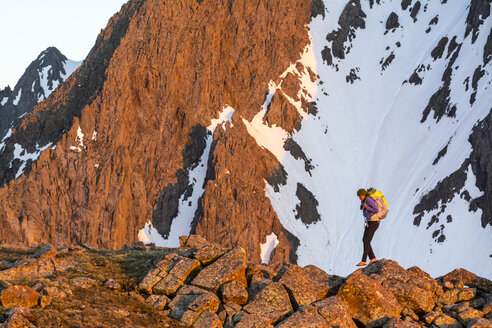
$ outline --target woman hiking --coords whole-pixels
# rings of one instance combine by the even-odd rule
[[[363,216],[365,217],[365,228],[363,238],[363,253],[361,262],[355,266],[364,266],[368,263],[365,262],[368,255],[371,263],[376,262],[377,260],[370,244],[375,232],[378,228],[380,223],[380,219],[385,217],[387,213],[387,209],[384,204],[378,204],[378,202],[381,198],[376,198],[371,197],[365,189],[360,189],[357,191],[357,195],[361,201],[361,208],[363,212]]]

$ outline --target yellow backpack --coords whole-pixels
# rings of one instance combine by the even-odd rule
[[[383,214],[382,212],[382,217],[380,217],[380,219],[384,219],[386,217],[388,210],[388,204],[384,196],[381,191],[374,189],[376,188],[369,188],[367,191],[367,195],[374,199],[378,199],[378,198],[382,200],[386,209],[385,213]]]

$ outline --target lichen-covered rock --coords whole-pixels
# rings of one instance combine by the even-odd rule
[[[429,325],[438,317],[442,314],[440,313],[435,311],[431,311],[431,312],[426,313],[422,318],[423,321]]]
[[[0,300],[3,307],[8,308],[13,307],[19,305],[26,308],[32,308],[38,304],[38,299],[39,295],[31,288],[27,286],[15,285],[2,291],[0,296]]]
[[[416,285],[410,283],[406,283],[396,280],[389,279],[384,281],[382,285],[394,294],[399,303],[404,307],[409,308],[417,314],[423,314],[430,311],[434,308],[435,304],[432,293],[416,286]]]
[[[214,243],[215,244],[210,244],[202,247],[198,249],[198,250],[194,252],[194,258],[198,260],[199,260],[203,267],[209,264],[222,256],[227,251],[226,248]]]
[[[438,298],[438,303],[440,303],[444,305],[448,305],[456,303],[458,300],[458,295],[460,291],[459,289],[455,288],[447,290]]]
[[[220,290],[221,290],[222,299],[223,303],[235,303],[241,305],[245,304],[248,300],[248,293],[243,284],[238,281],[231,281],[221,286]]]
[[[480,289],[489,293],[492,293],[492,282],[486,278],[480,277],[469,271],[462,268],[458,268],[440,278],[441,282],[450,281],[458,281],[465,285],[470,287],[474,287]]]
[[[150,295],[145,301],[151,306],[159,310],[163,310],[170,300],[166,295]]]
[[[361,270],[362,273],[368,276],[372,274],[376,274],[381,276],[385,279],[389,279],[401,281],[406,282],[412,277],[409,272],[399,265],[397,261],[382,259],[367,266]]]
[[[284,320],[279,323],[276,327],[281,328],[308,328],[312,327],[323,328],[327,328],[331,327],[325,319],[320,315],[315,307],[311,305],[306,305],[308,306],[303,306],[297,311],[293,314]]]
[[[249,282],[251,283],[251,279],[253,275],[257,274],[257,277],[259,277],[272,280],[277,274],[277,273],[274,269],[267,265],[261,264],[248,263],[245,273],[248,281]]]
[[[311,282],[306,276],[303,269],[300,266],[291,264],[285,264],[279,271],[277,275],[274,279],[274,281],[277,281],[283,284],[288,293],[295,308],[296,309],[304,305],[308,305],[314,302],[318,299],[315,288]]]
[[[187,326],[191,326],[204,310],[210,309],[213,312],[217,312],[220,302],[217,296],[213,293],[194,286],[186,285],[179,289],[179,290],[174,298],[168,305],[170,310],[169,316],[174,319],[178,320],[183,324]]]
[[[457,319],[463,324],[468,326],[468,324],[472,322],[473,318],[474,319],[482,318],[484,316],[482,312],[478,310],[471,308],[465,310],[458,313],[457,315]]]
[[[212,328],[217,328],[222,327],[222,323],[219,319],[216,313],[209,309],[207,309],[201,313],[195,321],[192,326],[192,328],[205,328],[203,327]]]
[[[207,241],[207,240],[200,235],[192,234],[193,235],[185,236],[180,236],[179,239],[180,244],[182,247],[186,247],[198,249],[208,245],[211,243]]]
[[[492,327],[492,320],[483,318],[479,318],[477,319],[473,319],[468,322],[467,328],[477,328],[481,327],[484,328],[488,328]]]
[[[246,313],[253,314],[266,318],[268,324],[274,322],[293,310],[289,296],[283,285],[278,282],[273,282],[269,283],[258,283],[263,286],[258,287],[259,290],[247,304],[242,308]],[[251,287],[256,289],[256,286]]]
[[[313,304],[313,305],[317,307],[318,313],[326,320],[330,327],[336,326],[350,328],[357,328],[351,317],[350,313],[345,305],[338,296],[332,296],[327,298]]]
[[[457,296],[458,296],[458,302],[467,301],[468,301],[474,298],[476,294],[476,289],[472,288],[464,288],[460,290]]]
[[[327,273],[321,269],[313,265],[309,265],[303,268],[306,277],[312,284],[312,285],[316,286],[315,291],[318,300],[325,298],[329,294],[331,287],[330,283],[332,281]]]
[[[164,276],[152,289],[154,293],[159,294],[165,294],[169,296],[174,295],[179,288],[183,285],[190,275],[192,276],[195,273],[201,268],[199,260],[182,257],[177,260],[172,266],[167,274],[164,275],[162,270],[161,272]]]
[[[399,317],[402,307],[392,293],[374,280],[360,273],[360,271],[350,276],[337,294],[347,307],[351,316],[364,324],[368,326],[375,326],[380,325],[392,317]]]
[[[230,281],[236,280],[242,283],[246,288],[247,284],[245,275],[246,263],[246,252],[240,247],[236,247],[226,253],[215,262],[201,270],[198,274],[192,281],[192,285],[212,291],[216,293],[221,285]]]
[[[383,325],[383,328],[417,328],[421,327],[420,325],[414,322],[406,321],[405,321],[398,318],[394,317],[389,320]]]
[[[433,321],[432,324],[440,328],[462,328],[463,326],[460,322],[453,318],[445,314],[442,314]]]

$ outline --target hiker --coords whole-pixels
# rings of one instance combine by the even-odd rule
[[[371,188],[369,193],[364,189],[360,189],[357,191],[357,195],[361,201],[361,209],[365,218],[365,228],[363,238],[363,253],[361,262],[355,266],[362,266],[366,265],[366,259],[368,255],[371,263],[376,262],[377,260],[370,244],[375,232],[378,228],[380,223],[380,219],[384,219],[388,211],[387,208],[386,202],[383,195],[378,191]]]

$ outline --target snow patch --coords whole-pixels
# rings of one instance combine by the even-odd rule
[[[165,245],[167,242],[152,225],[150,219],[138,233],[138,240],[146,244]]]
[[[10,163],[10,168],[12,168],[13,160],[17,159],[21,161],[21,165],[18,170],[16,174],[15,179],[16,179],[21,176],[24,172],[25,167],[28,160],[35,161],[39,158],[41,152],[49,148],[52,144],[53,143],[50,143],[40,148],[37,144],[36,147],[36,151],[33,153],[29,153],[19,144],[15,143],[14,146],[14,158]]]
[[[266,236],[266,241],[264,244],[260,244],[261,253],[260,255],[262,263],[269,264],[271,254],[274,249],[279,243],[278,239],[276,234],[272,232],[270,235]]]
[[[82,61],[75,61],[69,60],[67,59],[64,63],[64,68],[65,72],[66,73],[61,75],[62,79],[65,80],[84,62]]]
[[[20,89],[16,97],[13,102],[13,105],[17,106],[22,94],[22,89]]]
[[[97,131],[94,131],[91,139],[93,141],[97,141]]]
[[[75,139],[75,143],[79,145],[77,146],[71,146],[70,149],[71,150],[78,152],[82,152],[80,151],[88,149],[87,148],[84,144],[84,135],[80,126],[80,124],[77,130],[77,135]]]
[[[192,169],[188,171],[189,179],[194,192],[185,200],[183,194],[179,201],[179,207],[177,216],[173,220],[170,229],[169,237],[165,239],[152,227],[150,222],[146,224],[144,228],[138,232],[139,240],[145,243],[153,243],[158,246],[171,247],[175,247],[179,246],[179,236],[190,234],[191,224],[198,205],[198,201],[203,194],[204,190],[203,185],[205,179],[207,168],[207,163],[209,156],[215,130],[220,124],[225,129],[225,123],[231,121],[234,113],[234,109],[226,104],[220,113],[218,118],[211,120],[211,124],[207,128],[208,132],[207,135],[206,146],[202,155],[197,165]]]
[[[0,103],[0,105],[4,106],[7,102],[8,101],[8,97],[4,97]]]

